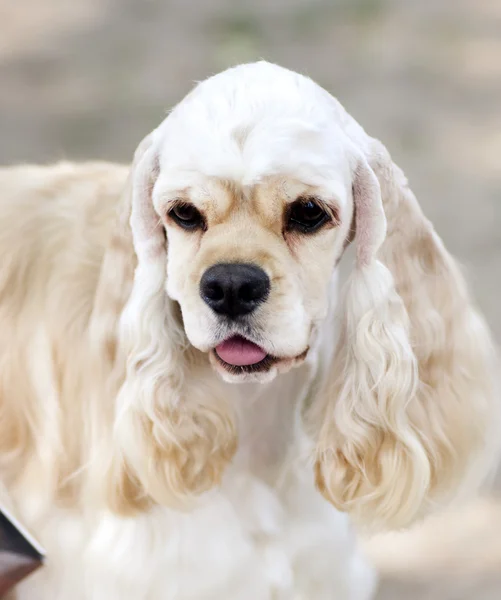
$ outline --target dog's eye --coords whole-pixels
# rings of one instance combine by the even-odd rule
[[[185,229],[191,230],[205,227],[205,222],[203,217],[199,211],[190,203],[178,203],[168,213],[171,218],[180,226]]]
[[[311,233],[317,230],[329,219],[328,215],[322,207],[315,200],[308,198],[300,198],[290,205],[286,219],[286,227],[289,231],[294,230],[303,233]]]

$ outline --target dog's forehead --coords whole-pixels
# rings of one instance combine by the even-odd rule
[[[157,131],[160,169],[182,180],[201,175],[232,181],[241,186],[247,186],[259,182],[266,177],[278,175],[292,175],[310,185],[315,185],[329,179],[347,181],[350,175],[349,168],[350,160],[347,139],[337,120],[330,95],[309,79],[273,65],[257,63],[228,70],[198,85],[171,113]]]

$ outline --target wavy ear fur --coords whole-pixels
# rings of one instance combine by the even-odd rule
[[[402,173],[379,142],[372,140],[366,145],[366,157],[360,159],[354,174],[353,195],[356,218],[356,267],[346,287],[340,337],[331,376],[312,415],[319,432],[316,460],[316,478],[319,489],[338,509],[349,511],[360,523],[374,527],[404,527],[438,503],[449,500],[460,491],[477,488],[497,459],[498,398],[494,378],[495,353],[487,328],[472,304],[460,270],[423,214]]]
[[[167,239],[159,217],[154,210],[151,197],[158,171],[155,131],[141,143],[136,153],[129,181],[130,228],[124,227],[121,235],[131,237],[137,261],[131,291],[119,323],[119,353],[126,361],[126,374],[118,394],[114,430],[112,475],[109,481],[112,506],[123,511],[140,506],[147,500],[179,506],[191,496],[207,490],[219,482],[225,467],[235,451],[236,437],[231,411],[214,381],[204,387],[204,381],[215,379],[203,376],[204,366],[186,340],[178,308],[165,292]]]

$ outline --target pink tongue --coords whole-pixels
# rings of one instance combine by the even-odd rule
[[[223,342],[217,346],[215,350],[219,357],[225,362],[234,366],[246,366],[255,364],[263,360],[267,355],[265,351],[255,344],[239,336],[235,336]]]

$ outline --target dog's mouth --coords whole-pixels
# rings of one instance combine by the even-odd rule
[[[268,354],[263,348],[241,336],[235,335],[216,346],[213,352],[219,363],[227,370],[235,374],[246,373],[253,373],[268,370],[278,359]]]
[[[235,335],[222,342],[215,347],[212,352],[218,364],[222,367],[229,373],[233,375],[239,375],[256,373],[264,373],[270,370],[272,366],[284,364],[281,366],[297,364],[303,361],[308,353],[308,348],[299,355],[291,358],[279,357],[269,354],[260,346],[242,336]]]

